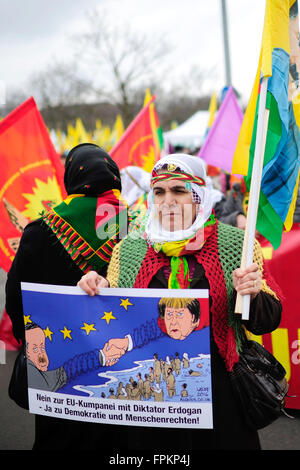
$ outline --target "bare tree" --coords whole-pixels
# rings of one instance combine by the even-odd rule
[[[18,106],[24,102],[29,96],[22,90],[13,89],[9,88],[7,91],[5,104],[1,105],[0,108],[0,117],[4,117],[8,114]]]
[[[76,62],[65,63],[54,61],[44,70],[33,74],[28,81],[27,88],[29,92],[35,96],[37,102],[43,107],[53,107],[76,104],[82,101],[86,101],[88,97],[91,85],[91,81],[87,77],[83,77],[80,73]]]
[[[79,105],[88,104],[90,108],[80,108],[88,125],[92,127],[91,121],[94,117],[95,113],[100,116],[104,113],[106,119],[112,108],[116,114],[121,112],[125,126],[129,124],[142,106],[146,87],[157,95],[156,107],[162,119],[162,125],[168,126],[173,119],[184,120],[197,108],[206,104],[201,99],[203,95],[203,83],[215,73],[211,70],[204,71],[196,65],[190,70],[186,69],[186,64],[172,63],[171,47],[165,37],[153,34],[150,36],[135,30],[128,24],[119,24],[102,10],[89,13],[84,30],[69,38],[72,46],[68,62],[53,60],[45,69],[34,74],[26,86],[26,96],[33,95],[47,120],[47,124],[54,126],[65,126],[67,121],[74,120],[74,113],[79,113]]]
[[[77,37],[76,42],[80,47],[77,52],[77,58],[83,63],[88,66],[89,70],[93,70],[94,82],[94,89],[102,99],[108,99],[118,107],[123,116],[124,121],[127,125],[133,118],[133,109],[131,105],[132,97],[138,88],[147,87],[149,83],[157,83],[161,77],[159,73],[163,71],[163,60],[171,50],[164,37],[150,37],[132,30],[129,26],[117,25],[110,20],[106,14],[95,11],[88,15],[88,30]]]

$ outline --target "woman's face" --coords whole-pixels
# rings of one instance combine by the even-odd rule
[[[194,321],[194,317],[188,308],[180,308],[166,307],[164,319],[167,333],[171,338],[180,340],[184,340],[193,330],[199,326],[200,320]]]
[[[164,181],[159,181],[153,185],[154,203],[158,212],[159,220],[162,227],[170,232],[188,229],[193,223],[197,214],[197,206],[192,199],[192,194],[190,190],[186,189],[186,183],[175,179],[174,180]]]

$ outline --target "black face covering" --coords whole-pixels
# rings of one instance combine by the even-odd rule
[[[114,189],[121,190],[121,180],[118,166],[106,152],[95,144],[85,143],[73,148],[69,153],[66,159],[64,181],[65,187],[68,194],[84,194],[88,196],[96,197],[107,191]]]

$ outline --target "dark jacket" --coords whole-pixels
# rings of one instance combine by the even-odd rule
[[[241,190],[239,183],[235,183],[229,193],[227,197],[222,199],[214,208],[217,219],[222,222],[237,227],[237,216],[240,214],[245,215],[244,204],[244,200],[245,194]]]

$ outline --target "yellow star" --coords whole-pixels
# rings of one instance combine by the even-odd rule
[[[129,305],[134,305],[129,301],[128,297],[127,299],[121,299],[120,307],[121,306],[123,306],[126,310],[127,311]]]
[[[72,340],[71,334],[71,330],[68,330],[65,325],[63,330],[60,330],[61,334],[62,332],[64,336],[64,341],[67,337],[68,338]]]
[[[52,340],[52,336],[53,332],[49,329],[49,326],[46,326],[48,327],[44,330],[45,336],[45,338],[49,338],[51,342]]]
[[[94,328],[94,324],[88,324],[84,322],[84,326],[80,328],[84,330],[85,330],[87,335],[90,335],[88,334],[92,331],[98,331]]]
[[[113,316],[113,312],[111,311],[109,312],[104,312],[104,316],[102,317],[101,318],[101,319],[105,319],[107,323],[108,325],[110,321],[110,320],[115,319],[117,319]]]
[[[30,320],[30,315],[24,315],[24,323],[25,327],[28,323],[32,323],[31,318]]]

